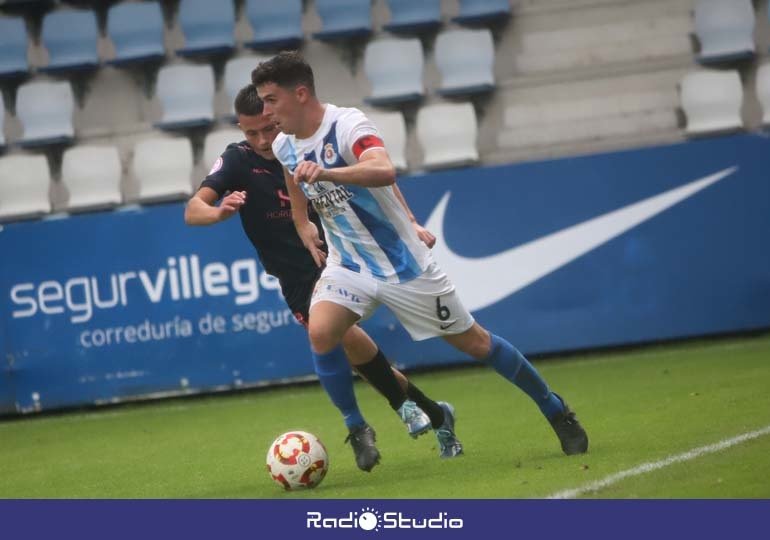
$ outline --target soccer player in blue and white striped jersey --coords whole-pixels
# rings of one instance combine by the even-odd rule
[[[256,67],[251,79],[264,103],[264,114],[275,122],[282,133],[273,141],[273,152],[283,166],[298,234],[318,265],[326,265],[311,298],[309,336],[317,363],[334,362],[342,353],[340,344],[345,333],[360,320],[369,317],[381,303],[389,307],[415,341],[439,336],[461,351],[489,365],[532,398],[553,427],[566,454],[586,453],[589,437],[561,397],[551,391],[536,369],[512,344],[482,328],[462,304],[451,281],[433,259],[428,248],[418,238],[395,188],[396,174],[378,130],[360,110],[323,103],[316,97],[313,70],[297,52],[283,52]],[[436,429],[442,456],[451,458],[463,449],[453,436],[454,412],[449,406],[445,411],[446,430]],[[329,244],[328,259],[322,249],[317,226],[307,218],[308,200],[318,212]]]

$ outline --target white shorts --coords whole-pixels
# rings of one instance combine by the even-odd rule
[[[326,267],[316,285],[311,299],[310,310],[318,302],[329,301],[342,306],[357,314],[363,319],[368,318],[382,304],[390,309],[415,341],[423,340],[434,337],[458,334],[467,330],[474,324],[474,319],[458,298],[454,286],[437,264],[433,262],[420,277],[404,283],[390,283],[378,280],[370,276],[357,273],[340,266]]]

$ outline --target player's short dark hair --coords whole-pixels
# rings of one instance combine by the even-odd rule
[[[315,93],[313,70],[298,51],[283,51],[269,60],[261,63],[252,72],[252,81],[255,86],[272,83],[282,87],[292,89],[299,85],[307,87],[313,96]]]
[[[252,116],[256,116],[262,114],[264,106],[263,102],[259,97],[256,88],[253,84],[249,84],[241,89],[236,96],[234,103],[234,108],[237,115]]]

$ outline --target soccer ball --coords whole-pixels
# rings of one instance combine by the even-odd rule
[[[322,442],[313,434],[302,431],[290,431],[279,436],[269,447],[266,458],[267,471],[275,482],[287,490],[293,490],[316,487],[324,478],[328,470],[329,464],[328,454]]]

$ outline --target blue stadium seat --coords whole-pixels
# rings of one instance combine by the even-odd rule
[[[178,54],[186,56],[197,55],[211,55],[228,53],[234,49],[235,12],[232,0],[217,1],[205,0],[181,0],[179,8],[179,20],[185,39],[185,46],[177,50]]]
[[[19,86],[16,103],[16,113],[23,129],[23,135],[20,144],[27,147],[32,147],[61,144],[71,142],[74,137],[73,115],[75,106],[74,98],[70,83],[66,82],[56,82],[34,81]]]
[[[55,2],[55,0],[0,0],[0,7],[8,11],[25,11],[30,12],[43,10],[52,6]]]
[[[40,70],[52,72],[71,71],[96,68],[100,64],[97,49],[98,35],[97,20],[94,12],[89,10],[61,10],[48,13],[43,20],[41,40],[49,55],[49,64]]]
[[[433,31],[441,25],[441,11],[440,0],[387,0],[391,15],[390,22],[383,27],[385,30],[396,33],[420,33]]]
[[[173,65],[165,66],[159,71],[156,92],[162,108],[162,120],[157,124],[160,128],[169,130],[190,128],[210,125],[214,119],[214,112],[213,107],[215,87],[213,68],[209,65]]]
[[[371,33],[371,0],[316,0],[315,4],[322,21],[322,30],[314,34],[315,38],[325,41],[331,41],[339,39],[368,37]]]
[[[108,11],[107,22],[107,34],[115,46],[115,58],[110,63],[120,65],[138,62],[160,60],[165,57],[163,37],[163,18],[160,6],[156,1],[135,3],[123,3],[112,6]]]
[[[451,20],[460,24],[473,25],[488,25],[510,17],[511,11],[509,0],[460,0],[460,8],[459,15]]]
[[[4,8],[19,7],[47,6],[54,3],[57,0],[0,0],[0,6]]]
[[[719,0],[697,0],[694,13],[696,34],[701,46],[701,50],[697,60],[704,63],[728,61],[743,58],[752,57],[755,51],[754,36],[755,17],[754,10],[751,0],[733,0],[726,2]]]
[[[20,17],[0,17],[0,77],[14,77],[26,74],[29,69],[27,58],[27,49],[28,45],[24,19]]]
[[[256,49],[297,49],[303,40],[302,19],[302,0],[286,0],[267,2],[263,0],[247,0],[246,9],[246,14],[254,33],[253,39],[243,45]]]
[[[445,96],[456,96],[482,93],[491,91],[494,87],[494,49],[492,35],[489,29],[459,29],[442,32],[437,37],[435,45],[435,59],[441,75],[442,82],[438,92]]]
[[[409,102],[416,101],[423,97],[424,89],[422,80],[424,63],[422,45],[418,37],[409,39],[385,39],[371,42],[367,45],[364,56],[364,70],[372,87],[372,93],[365,101],[373,105],[392,105]]]

